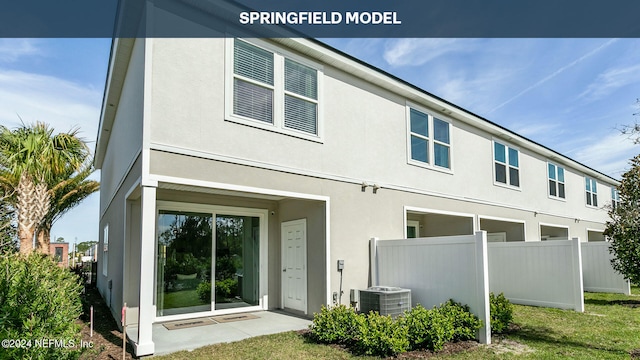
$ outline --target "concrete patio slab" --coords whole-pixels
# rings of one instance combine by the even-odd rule
[[[175,330],[168,330],[160,323],[154,324],[152,328],[155,347],[154,355],[160,355],[185,350],[191,350],[201,347],[214,344],[238,341],[252,337],[289,331],[306,329],[311,324],[310,320],[287,314],[283,312],[264,311],[250,313],[258,318],[254,319],[208,325]],[[130,325],[127,329],[127,335],[134,343],[137,339],[137,327]]]

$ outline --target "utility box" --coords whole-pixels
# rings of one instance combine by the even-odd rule
[[[381,286],[377,286],[373,287],[370,287],[366,290],[359,290],[360,312],[367,313],[371,311],[375,311],[382,315],[390,315],[394,318],[411,309],[411,290],[397,287]]]

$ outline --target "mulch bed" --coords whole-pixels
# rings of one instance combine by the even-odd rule
[[[83,352],[80,358],[82,360],[102,360],[123,359],[122,342],[122,333],[119,329],[110,311],[96,288],[88,287],[83,297],[83,314],[79,320],[82,327],[81,332],[83,341],[91,343],[92,347]],[[93,336],[90,336],[90,319],[89,310],[91,305],[93,305],[94,311],[94,319]],[[125,359],[138,359],[133,354],[133,349],[130,344],[127,344]]]

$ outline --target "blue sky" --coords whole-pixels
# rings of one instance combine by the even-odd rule
[[[640,153],[640,146],[635,145],[617,130],[620,125],[631,124],[638,119],[632,115],[640,110],[635,100],[640,97],[640,39],[323,39],[329,44],[449,101],[618,179],[627,167],[628,159]],[[46,121],[59,131],[66,131],[77,125],[81,128],[83,136],[94,148],[110,47],[110,39],[0,39],[0,123],[11,128],[20,125],[19,115],[25,123]],[[54,225],[51,236],[63,237],[71,243],[98,239],[99,197],[96,193]]]

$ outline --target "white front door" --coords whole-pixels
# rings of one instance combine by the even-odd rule
[[[282,245],[282,287],[283,307],[301,311],[307,314],[307,281],[306,258],[306,219],[302,219],[282,223],[281,227]]]

